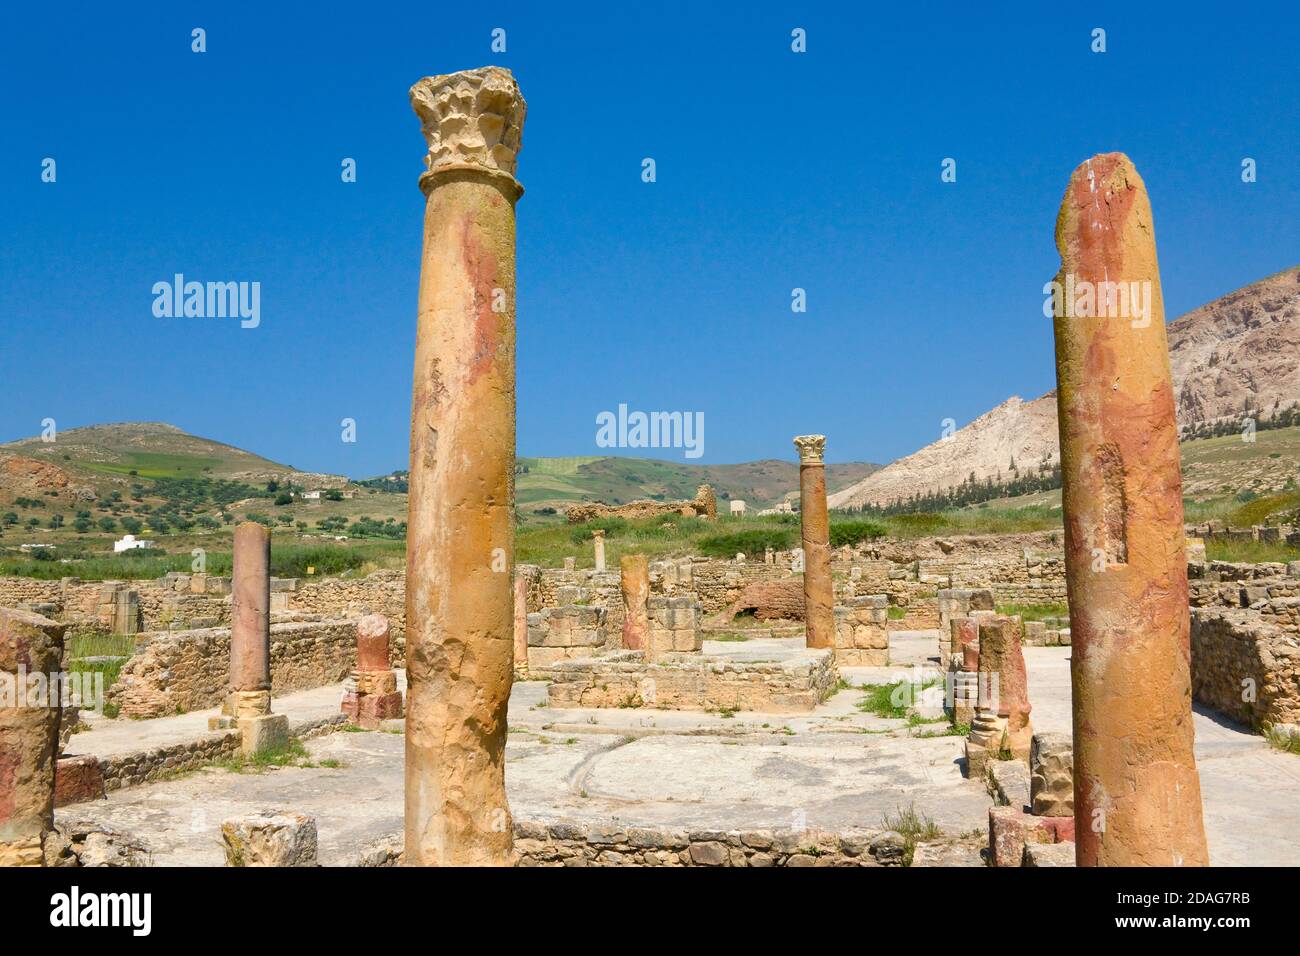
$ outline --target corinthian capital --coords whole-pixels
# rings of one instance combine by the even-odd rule
[[[824,460],[824,452],[826,439],[825,435],[806,435],[794,437],[793,441],[798,451],[801,464],[822,464]]]
[[[428,171],[420,179],[426,191],[432,177],[444,170],[473,167],[514,177],[527,106],[510,71],[500,67],[489,67],[421,79],[409,90],[412,106],[420,120],[429,149],[425,160]]]

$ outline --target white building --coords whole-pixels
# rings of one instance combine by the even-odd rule
[[[746,505],[745,500],[730,500],[730,515],[735,516],[744,516],[746,511]]]
[[[154,542],[149,540],[137,539],[131,534],[126,534],[120,539],[114,542],[114,553],[120,553],[134,549],[145,548],[149,548],[153,546]]]

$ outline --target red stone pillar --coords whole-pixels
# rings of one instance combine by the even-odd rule
[[[514,174],[526,105],[509,70],[488,68],[422,79],[410,91],[428,145],[427,170],[419,180],[426,199],[413,391],[407,568],[406,861],[412,865],[503,865],[512,862],[512,832],[505,791],[504,758],[514,650],[513,567],[515,419],[515,203],[523,191]]]
[[[800,491],[802,546],[804,558],[804,611],[806,630],[806,646],[810,648],[834,648],[834,601],[832,584],[829,528],[824,461],[825,435],[797,436],[794,441],[800,455]]]
[[[1079,865],[1160,866],[1208,864],[1199,781],[1194,760],[1190,670],[1189,615],[1178,434],[1151,209],[1144,184],[1127,156],[1114,152],[1093,157],[1073,171],[1057,221],[1056,240],[1062,263],[1053,291],[1067,580],[1071,618],[1077,860]]]
[[[625,613],[622,634],[623,647],[630,650],[645,649],[648,627],[648,611],[649,581],[648,560],[645,554],[631,554],[620,557],[621,579],[621,590]]]
[[[346,691],[341,709],[359,726],[368,729],[377,729],[384,720],[400,718],[403,713],[402,693],[397,689],[397,676],[390,664],[390,632],[388,619],[380,614],[368,614],[359,619],[357,626],[357,667],[352,676],[353,687]]]
[[[226,713],[236,718],[264,715],[270,712],[271,675],[270,670],[270,533],[262,524],[249,521],[235,527],[232,562],[232,593],[230,671],[230,695]]]

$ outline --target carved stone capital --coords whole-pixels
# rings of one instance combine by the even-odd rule
[[[489,67],[421,79],[410,90],[411,105],[419,118],[429,148],[425,159],[427,171],[420,178],[421,188],[427,193],[444,173],[475,171],[498,177],[507,177],[513,182],[527,106],[510,71],[501,67]]]
[[[823,464],[826,438],[824,435],[806,435],[795,437],[793,441],[799,454],[801,464]]]

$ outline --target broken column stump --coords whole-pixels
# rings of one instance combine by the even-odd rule
[[[380,614],[368,614],[359,619],[357,626],[357,666],[351,676],[350,686],[346,691],[340,708],[357,726],[372,730],[377,729],[384,720],[401,718],[403,714],[403,697],[397,686],[397,675],[390,665],[390,632],[388,619]]]

